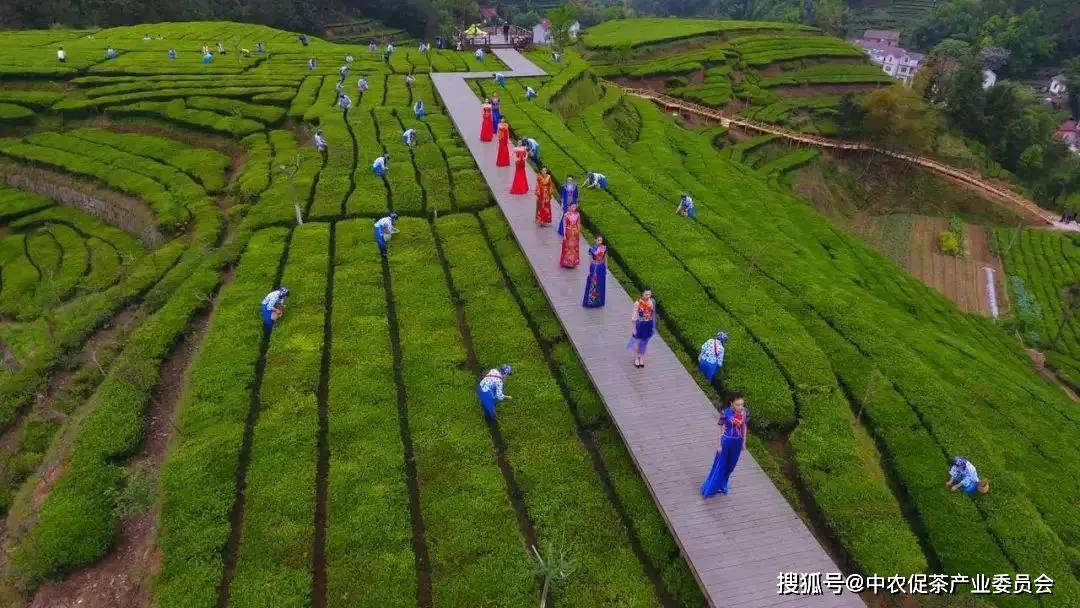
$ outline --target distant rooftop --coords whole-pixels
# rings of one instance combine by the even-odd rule
[[[900,32],[889,30],[866,30],[864,34],[863,38],[867,39],[882,40],[898,42],[900,38]]]

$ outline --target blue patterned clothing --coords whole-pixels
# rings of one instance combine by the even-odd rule
[[[479,384],[479,390],[482,392],[493,392],[496,401],[500,401],[504,400],[503,386],[504,382],[502,373],[498,370],[492,368],[481,380]]]

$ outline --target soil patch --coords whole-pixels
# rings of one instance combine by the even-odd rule
[[[38,589],[28,608],[147,608],[152,606],[151,579],[159,570],[161,558],[160,551],[154,544],[157,529],[158,507],[122,521],[119,538],[114,549],[101,561],[75,571],[63,581],[46,584]],[[210,313],[203,313],[193,321],[184,338],[161,367],[158,383],[152,391],[146,418],[145,438],[139,452],[131,459],[130,463],[145,463],[155,476],[159,472],[174,424],[175,414],[183,392],[188,368],[209,328]]]

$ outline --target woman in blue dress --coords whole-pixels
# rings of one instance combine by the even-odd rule
[[[606,246],[602,235],[597,235],[594,246],[590,247],[588,251],[591,259],[583,301],[583,306],[587,308],[598,308],[603,307],[605,303],[606,281]]]
[[[492,111],[492,126],[493,130],[497,130],[498,126],[501,121],[501,103],[497,94],[493,94],[490,100]]]
[[[728,494],[730,477],[746,444],[748,433],[749,410],[745,405],[745,396],[739,392],[732,392],[726,398],[727,405],[722,411],[718,422],[719,430],[718,447],[711,470],[701,487],[701,494],[705,497],[711,497],[718,493]]]
[[[512,400],[511,396],[503,393],[504,380],[512,374],[512,370],[510,364],[504,364],[498,369],[492,369],[482,378],[477,387],[477,393],[482,407],[487,418],[491,419],[495,418],[495,408],[498,403],[504,400]]]
[[[628,347],[634,349],[636,354],[634,364],[638,368],[644,368],[647,345],[654,333],[656,320],[656,303],[652,296],[651,290],[646,289],[635,303],[632,318],[635,328]]]
[[[579,200],[579,193],[578,188],[574,181],[573,177],[567,177],[565,183],[560,189],[562,215],[565,216],[571,204],[578,204]],[[563,219],[561,216],[556,233],[561,236],[564,235],[564,230]]]

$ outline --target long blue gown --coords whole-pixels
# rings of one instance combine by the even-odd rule
[[[606,285],[606,245],[597,245],[589,248],[589,254],[592,260],[590,264],[583,300],[583,306],[587,308],[599,308],[605,305]]]
[[[500,107],[501,103],[498,98],[491,98],[492,114],[491,112],[492,120],[492,124],[493,130],[497,130],[499,124],[501,120],[501,112]]]
[[[565,185],[560,188],[562,214],[557,229],[557,234],[561,236],[564,235],[563,216],[568,212],[570,204],[578,204],[578,188],[575,183],[570,189]]]
[[[733,407],[726,407],[721,413],[719,425],[723,427],[724,432],[721,442],[721,450],[716,453],[710,472],[701,487],[701,492],[704,497],[711,497],[718,493],[728,494],[730,477],[736,466],[743,448],[749,416],[749,408],[744,408],[741,415],[737,414]]]

